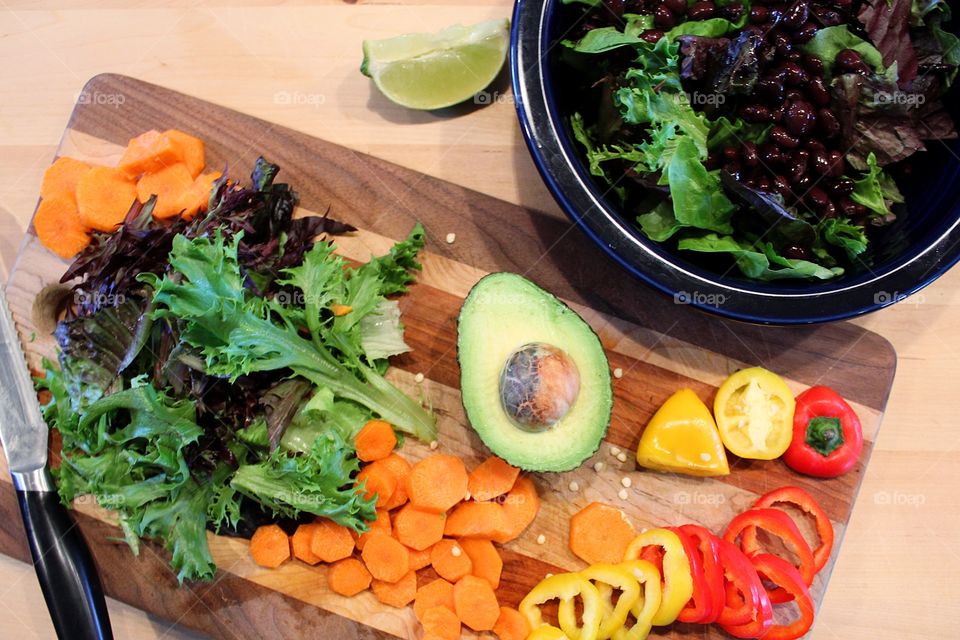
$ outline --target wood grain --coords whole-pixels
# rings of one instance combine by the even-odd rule
[[[897,362],[889,342],[850,323],[799,329],[776,329],[719,321],[666,299],[629,280],[563,220],[549,213],[523,208],[202,101],[121,76],[96,76],[83,90],[91,95],[124,95],[120,108],[91,102],[77,106],[61,145],[61,152],[110,163],[126,139],[149,128],[178,127],[206,138],[212,165],[229,164],[232,175],[246,174],[259,152],[282,166],[282,177],[300,191],[303,207],[351,222],[363,231],[339,244],[341,253],[358,260],[405,235],[415,220],[422,220],[431,236],[423,276],[402,303],[413,353],[398,360],[390,378],[412,392],[424,391],[437,409],[444,448],[476,462],[484,455],[481,445],[466,423],[460,405],[454,344],[456,312],[465,292],[482,273],[497,270],[519,271],[558,294],[579,309],[598,331],[613,365],[627,372],[615,385],[616,408],[607,443],[633,449],[643,425],[660,403],[679,386],[691,386],[706,400],[724,376],[746,363],[761,364],[784,374],[795,389],[817,383],[831,384],[858,405],[870,442],[874,440]],[[119,533],[98,509],[82,504],[84,530],[102,567],[107,592],[163,616],[174,618],[217,637],[255,637],[322,631],[321,637],[374,637],[381,632],[413,638],[409,611],[384,611],[369,596],[345,600],[326,591],[322,570],[291,563],[277,571],[261,571],[246,557],[244,541],[211,536],[212,551],[222,570],[213,586],[192,585],[186,592],[172,585],[163,552],[150,545],[131,572],[127,548],[105,541]],[[868,457],[847,477],[823,483],[801,479],[781,464],[734,461],[735,473],[719,481],[637,472],[631,464],[619,465],[602,446],[595,459],[608,462],[606,473],[595,473],[589,465],[571,473],[538,477],[544,508],[533,528],[506,549],[510,575],[499,596],[513,604],[547,571],[581,566],[565,548],[568,516],[595,498],[615,502],[621,476],[630,475],[635,490],[623,507],[639,527],[697,521],[716,530],[763,491],[788,483],[812,485],[842,534],[848,520]],[[7,291],[23,336],[38,335],[27,347],[32,358],[51,353],[50,320],[36,316],[35,297],[62,274],[65,263],[51,257],[31,235],[25,242]],[[17,531],[0,530],[0,550],[24,557]],[[216,619],[227,618],[227,624],[197,622],[191,613],[198,608],[195,591]],[[403,454],[415,459],[426,454],[426,447],[410,442]],[[703,637],[701,630],[675,628],[668,637]],[[813,586],[819,602],[829,577],[829,567]],[[15,521],[8,506],[12,489],[4,482],[2,511]],[[453,245],[441,241],[449,231],[458,235]],[[413,382],[416,371],[427,375],[422,386]],[[550,540],[549,545],[535,545],[540,532]],[[577,479],[581,490],[568,491],[571,479]]]

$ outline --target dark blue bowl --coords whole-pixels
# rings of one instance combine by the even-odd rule
[[[882,308],[911,295],[947,271],[960,257],[960,141],[929,142],[927,152],[914,155],[911,179],[900,184],[907,201],[907,209],[899,214],[897,222],[874,236],[864,265],[847,271],[842,277],[826,282],[764,283],[718,273],[644,237],[631,218],[603,197],[603,189],[591,178],[571,135],[558,97],[552,47],[563,35],[567,20],[561,0],[516,0],[511,35],[511,72],[516,107],[525,141],[546,184],[562,208],[588,236],[635,277],[682,302],[725,317],[768,324],[803,324],[845,319]],[[956,83],[945,101],[955,122],[960,122]]]

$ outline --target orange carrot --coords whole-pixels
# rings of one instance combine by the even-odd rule
[[[446,518],[445,514],[438,514],[420,509],[411,504],[407,504],[399,510],[394,523],[394,534],[398,540],[408,547],[419,551],[429,548],[443,538]]]
[[[438,454],[426,458],[414,465],[410,474],[409,489],[410,501],[422,509],[437,512],[445,512],[464,499],[467,491],[468,476],[462,460],[450,455]]]
[[[633,526],[620,509],[601,503],[593,502],[570,518],[569,547],[572,553],[589,564],[608,563],[617,563],[622,561],[627,547],[637,534]]]
[[[444,606],[452,610],[454,609],[453,587],[452,583],[442,578],[439,578],[419,588],[416,593],[413,607],[415,615],[418,620],[422,620],[423,614],[429,609],[436,606]]]
[[[165,167],[182,161],[179,148],[175,146],[171,138],[155,130],[150,130],[130,140],[118,164],[118,169],[131,178],[135,178],[142,174],[157,171]]]
[[[469,474],[468,489],[472,499],[479,501],[488,501],[508,492],[514,485],[519,473],[519,469],[510,465],[498,457],[491,456],[479,465]]]
[[[495,591],[499,587],[503,564],[502,558],[497,550],[488,539],[465,538],[459,541],[461,546],[471,560],[472,566],[472,575],[486,580]]]
[[[494,633],[498,636],[499,640],[525,640],[530,632],[529,624],[526,618],[514,608],[500,606],[500,615],[493,629]]]
[[[113,232],[123,221],[137,197],[136,185],[120,170],[108,167],[97,166],[86,172],[77,182],[76,199],[81,223],[86,227],[106,232]]]
[[[431,548],[431,564],[439,576],[451,582],[455,582],[472,572],[472,561],[457,541],[449,539],[443,539]]]
[[[431,557],[430,555],[432,547],[421,550],[416,550],[408,548],[410,569],[415,571],[423,568],[431,564]]]
[[[318,526],[313,530],[313,536],[311,542],[311,551],[324,562],[335,562],[351,555],[355,545],[353,538],[349,529],[328,519],[319,519],[314,523]]]
[[[423,628],[424,634],[429,637],[441,638],[445,640],[459,640],[461,632],[461,621],[452,610],[444,606],[435,606],[425,611],[421,620]]]
[[[205,149],[204,142],[200,139],[175,129],[170,129],[161,134],[169,139],[173,147],[175,148],[180,159],[188,168],[193,178],[196,178],[202,171],[205,165]]]
[[[383,459],[389,456],[397,444],[397,438],[392,426],[383,420],[370,420],[357,434],[354,443],[358,458],[363,461],[370,462]]]
[[[386,467],[396,479],[396,487],[391,499],[384,504],[384,508],[391,510],[402,506],[408,501],[409,489],[409,480],[412,467],[410,463],[399,455],[392,453],[387,457],[372,464],[374,464]]]
[[[314,533],[319,526],[317,523],[307,523],[299,525],[291,538],[291,544],[294,557],[310,565],[314,565],[320,562],[321,558],[312,552],[312,542]]]
[[[76,189],[77,183],[82,176],[93,167],[89,164],[73,158],[62,156],[54,161],[45,171],[41,185],[40,195],[44,199],[56,197],[65,197],[74,202],[76,198]]]
[[[364,467],[357,476],[357,484],[365,482],[364,487],[365,491],[364,495],[365,499],[371,499],[376,495],[376,508],[382,508],[390,501],[397,485],[397,479],[387,466],[373,463]]]
[[[513,487],[507,494],[503,500],[502,507],[507,520],[506,531],[491,538],[496,542],[503,544],[516,539],[534,520],[539,510],[539,499],[534,482],[528,476],[520,476]]]
[[[351,597],[369,588],[372,578],[364,564],[355,558],[345,558],[331,565],[327,574],[328,584],[331,590],[343,596]]]
[[[373,521],[368,523],[369,527],[368,531],[360,535],[356,540],[356,549],[362,551],[367,540],[373,535],[377,533],[382,533],[388,535],[392,535],[392,531],[391,520],[389,514],[386,510],[378,509],[376,511],[377,518]]]
[[[80,221],[76,205],[74,200],[65,196],[50,196],[42,199],[36,211],[33,221],[33,225],[38,238],[45,247],[62,258],[69,259],[84,249],[91,241],[89,231]]]
[[[263,567],[276,568],[290,558],[290,541],[288,536],[276,523],[258,527],[251,538],[250,543],[250,554],[255,563]]]
[[[198,175],[193,184],[189,190],[182,195],[178,206],[183,209],[182,217],[188,220],[192,219],[198,212],[207,212],[209,199],[214,182],[220,178],[222,173],[218,171]]]
[[[137,194],[140,201],[145,203],[153,194],[158,197],[152,214],[155,219],[167,219],[179,215],[186,208],[180,204],[190,198],[194,184],[194,180],[185,164],[176,162],[157,171],[143,175],[137,183]]]
[[[505,535],[509,528],[509,523],[501,505],[495,502],[475,502],[471,501],[459,504],[447,517],[444,531],[444,535],[451,537],[471,537],[491,539],[495,537]]]
[[[409,553],[403,545],[390,536],[378,533],[368,539],[361,554],[363,560],[374,579],[385,582],[396,582],[405,576],[409,571]]]
[[[455,613],[464,625],[476,631],[485,631],[492,630],[500,615],[500,608],[495,593],[487,581],[468,574],[454,584],[454,593]]]
[[[374,579],[372,583],[372,589],[379,601],[393,607],[400,608],[404,607],[414,599],[416,593],[417,583],[416,573],[413,571],[408,571],[399,579],[395,581],[386,581]]]

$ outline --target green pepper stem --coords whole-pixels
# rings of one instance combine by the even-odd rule
[[[827,456],[845,443],[840,418],[819,416],[811,419],[807,424],[805,443],[822,455]]]

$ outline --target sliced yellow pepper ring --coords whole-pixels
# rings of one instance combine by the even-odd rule
[[[693,595],[693,580],[689,561],[680,539],[674,532],[661,528],[654,528],[639,534],[629,545],[624,556],[625,561],[640,559],[644,548],[650,546],[662,547],[664,551],[662,577],[663,583],[662,602],[653,617],[652,624],[656,626],[664,626],[672,623]]]
[[[714,401],[714,413],[721,438],[727,449],[742,458],[769,460],[781,456],[790,445],[793,435],[793,422],[795,407],[794,395],[782,378],[762,367],[752,367],[735,372],[720,386]]]
[[[630,572],[620,566],[609,564],[595,564],[581,571],[580,575],[594,583],[600,594],[601,619],[597,637],[600,640],[607,640],[618,628],[622,628],[630,612],[640,595],[640,585]],[[560,626],[568,636],[578,638],[578,634],[574,600],[570,599],[559,602],[558,615]],[[611,594],[614,587],[622,591],[615,608],[612,604]]]
[[[571,640],[561,629],[551,626],[553,625],[544,624],[536,629],[527,636],[526,640]]]
[[[582,600],[582,626],[573,625],[570,630],[563,630],[568,636],[572,635],[577,640],[598,640],[598,633],[602,612],[599,591],[589,580],[577,573],[562,573],[545,578],[528,593],[520,603],[519,610],[527,620],[533,631],[545,625],[539,606],[551,600],[558,599],[561,604],[568,599],[571,603],[578,594]]]
[[[650,562],[643,560],[624,561],[620,566],[626,569],[643,587],[642,592],[633,606],[631,611],[636,621],[631,628],[622,627],[612,634],[613,640],[645,640],[651,631],[653,618],[660,607],[662,600],[661,575],[657,568]]]

